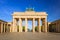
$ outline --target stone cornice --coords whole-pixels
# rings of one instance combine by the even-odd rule
[[[49,15],[45,13],[47,12],[35,12],[33,11],[29,12],[25,11],[27,12],[15,12],[11,15],[16,16],[28,16],[26,15],[31,16],[45,16]]]

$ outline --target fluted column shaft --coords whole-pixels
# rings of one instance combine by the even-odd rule
[[[41,32],[41,28],[40,23],[41,18],[39,18],[38,21],[38,32]]]
[[[1,23],[1,33],[3,33],[3,23]]]
[[[22,32],[22,20],[23,19],[19,18],[19,32]]]
[[[45,32],[45,21],[46,20],[42,19],[42,31]]]
[[[17,19],[13,18],[13,32],[17,32],[17,27],[16,20]]]
[[[26,33],[28,29],[27,26],[28,26],[27,23],[27,18],[25,18],[25,31]]]
[[[4,33],[5,31],[5,27],[6,27],[4,22]]]
[[[12,26],[10,26],[10,32],[12,32],[11,28],[12,29]],[[11,24],[12,25],[12,24]]]
[[[35,32],[35,18],[33,18],[32,27],[32,31]]]
[[[45,32],[47,32],[47,18],[45,18]]]

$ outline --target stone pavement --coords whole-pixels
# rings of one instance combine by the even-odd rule
[[[60,40],[60,33],[45,33],[41,32],[43,33],[33,32],[35,33],[31,32],[20,32],[22,33],[16,32],[17,33],[13,32],[15,33],[4,33],[0,34],[0,40]]]

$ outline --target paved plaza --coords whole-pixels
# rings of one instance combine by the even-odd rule
[[[34,32],[36,33],[32,32],[23,32],[19,33],[21,32],[17,32],[15,33],[4,33],[0,34],[0,40],[60,40],[60,33],[40,33]]]

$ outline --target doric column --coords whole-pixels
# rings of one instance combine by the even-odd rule
[[[55,23],[55,28],[57,28],[53,31],[58,32],[59,28],[58,30],[58,23]],[[53,22],[53,24],[54,24],[54,23]]]
[[[45,18],[45,32],[47,32],[47,18]]]
[[[13,17],[13,27],[12,32],[14,32],[15,20]]]
[[[7,30],[7,26],[5,22],[5,33]]]
[[[40,23],[41,18],[39,18],[38,21],[38,32],[41,32],[41,28]]]
[[[8,26],[8,22],[6,25],[6,30],[7,28],[6,32],[10,32],[10,27]]]
[[[13,18],[13,32],[17,32],[17,27],[16,20],[17,19]]]
[[[19,18],[19,32],[22,32],[22,20],[23,19]]]
[[[28,26],[27,23],[27,18],[25,18],[25,31],[26,33],[28,29],[27,26]]]
[[[1,22],[1,33],[3,33],[3,22]]]
[[[46,20],[42,19],[42,30],[44,33],[45,29],[45,21]]]
[[[4,33],[5,31],[5,22],[4,24]]]
[[[35,32],[35,18],[33,18],[32,27],[32,31]]]
[[[10,27],[10,32],[12,32],[12,23]],[[8,27],[9,27],[9,26],[8,25]]]
[[[48,25],[47,30],[49,33],[49,25],[50,25],[47,21],[47,27]]]
[[[11,25],[10,27],[10,33],[11,31]]]
[[[13,24],[11,22],[10,28],[10,32],[14,32],[12,31],[13,27]],[[8,27],[9,27],[9,26],[8,25]]]

